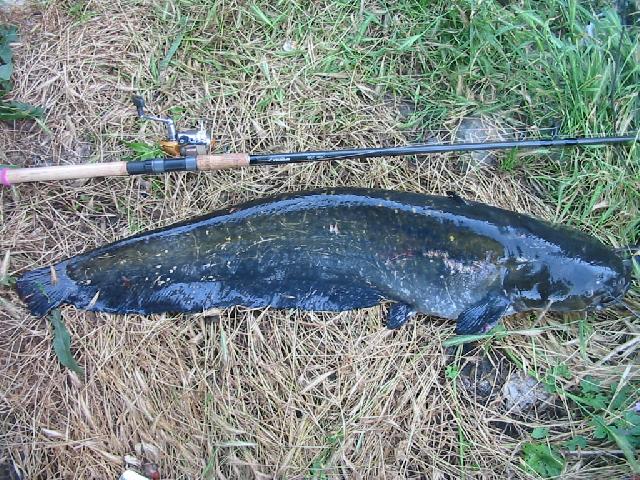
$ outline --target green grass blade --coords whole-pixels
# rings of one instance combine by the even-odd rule
[[[0,120],[6,121],[41,118],[43,114],[42,108],[25,103],[16,101],[0,102]]]
[[[403,52],[407,51],[412,48],[415,43],[425,34],[423,33],[415,35],[414,35],[407,38],[398,45],[397,49],[399,52]]]
[[[70,335],[62,320],[60,310],[56,308],[49,317],[51,323],[54,329],[54,335],[53,344],[54,350],[59,361],[63,365],[80,376],[84,376],[84,371],[79,365],[74,358],[71,351],[71,340]]]
[[[180,46],[184,38],[186,32],[183,29],[176,37],[171,44],[165,56],[159,63],[158,69],[161,71],[166,69]]]
[[[257,4],[252,4],[251,9],[259,21],[264,24],[270,27],[270,28],[274,28],[274,25],[272,21],[260,8]]]

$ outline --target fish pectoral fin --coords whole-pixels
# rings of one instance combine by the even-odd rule
[[[393,303],[390,307],[386,325],[387,329],[397,329],[403,326],[416,312],[415,308],[407,304],[399,302],[400,303]]]
[[[456,335],[464,335],[481,333],[487,330],[497,323],[510,306],[509,298],[501,294],[490,293],[480,300],[480,301],[464,310],[457,318]]]

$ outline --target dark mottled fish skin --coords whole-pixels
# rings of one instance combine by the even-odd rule
[[[458,334],[484,330],[504,316],[519,311],[544,308],[560,311],[582,310],[606,305],[621,297],[628,287],[630,274],[621,258],[592,237],[567,228],[451,195],[446,197],[370,189],[337,189],[287,194],[241,205],[187,222],[134,236],[68,259],[54,266],[58,280],[53,284],[50,266],[25,273],[17,282],[18,291],[34,315],[42,315],[63,303],[90,310],[117,313],[198,312],[209,308],[239,305],[254,307],[297,308],[309,311],[342,311],[373,306],[385,300],[393,301],[387,326],[397,328],[416,312],[458,320]]]

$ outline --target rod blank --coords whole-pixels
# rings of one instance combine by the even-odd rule
[[[420,155],[437,153],[479,151],[513,149],[511,148],[527,149],[547,147],[564,147],[629,143],[636,140],[636,135],[632,136],[625,136],[578,138],[547,139],[472,143],[432,144],[411,145],[400,147],[393,147],[366,149],[353,149],[329,151],[316,151],[293,153],[286,153],[250,155],[250,165],[259,165],[297,163],[329,160],[352,159],[410,155]]]

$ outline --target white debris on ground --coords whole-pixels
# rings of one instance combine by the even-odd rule
[[[544,385],[532,377],[522,372],[518,371],[513,374],[507,381],[502,388],[502,392],[506,401],[506,405],[507,411],[511,414],[518,414],[525,413],[532,409],[534,406],[539,409],[548,405],[551,395],[544,389]]]
[[[0,2],[0,10],[8,10],[15,7],[19,7],[26,6],[29,2],[29,0],[3,0],[1,1]]]
[[[126,470],[119,478],[119,480],[148,480],[148,477],[143,476],[136,472],[132,470]]]
[[[463,143],[470,143],[493,142],[508,140],[512,140],[514,136],[512,130],[501,127],[496,121],[483,117],[465,117],[460,123],[456,131],[455,138],[456,142]],[[485,165],[494,165],[497,159],[494,151],[475,151],[469,153],[470,161],[469,168]]]

